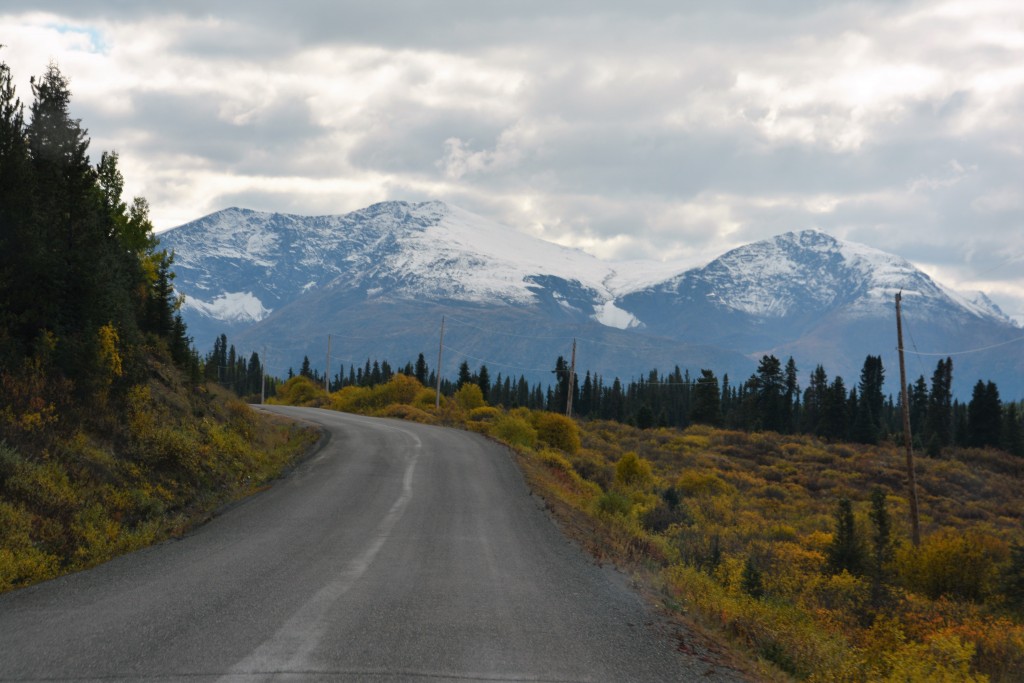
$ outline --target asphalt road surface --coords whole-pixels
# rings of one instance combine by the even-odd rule
[[[597,566],[563,536],[530,493],[507,450],[473,433],[311,409],[273,408],[277,412],[320,424],[330,432],[329,442],[286,477],[186,536],[115,560],[94,569],[0,596],[0,681],[52,680],[377,681],[716,681],[737,679],[736,673],[684,655],[620,575]]]

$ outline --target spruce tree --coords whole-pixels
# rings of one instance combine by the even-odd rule
[[[873,527],[871,552],[868,569],[871,581],[871,593],[873,606],[877,609],[887,602],[888,594],[888,579],[887,568],[894,556],[894,548],[891,536],[891,521],[886,504],[886,495],[883,489],[877,487],[872,491],[870,518]]]
[[[788,433],[798,432],[799,426],[800,398],[800,391],[797,366],[792,356],[789,356],[785,369],[784,431]]]
[[[491,385],[489,373],[486,364],[482,364],[477,375],[477,384],[481,390],[482,394],[486,400],[490,393],[491,389]]]
[[[851,500],[843,497],[838,503],[836,513],[836,529],[832,541],[826,551],[827,568],[833,573],[839,573],[845,570],[854,575],[859,575],[863,572],[864,564],[864,552],[863,545],[858,537]]]
[[[456,391],[466,384],[472,383],[472,376],[468,362],[468,361],[463,360],[459,367],[456,387]]]
[[[1001,444],[1003,449],[1012,454],[1018,456],[1024,456],[1024,423],[1022,425],[1021,414],[1016,403],[1011,402],[1008,406],[1003,417],[1002,436]]]
[[[422,384],[427,385],[428,381],[428,373],[429,375],[427,364],[423,353],[419,353],[415,364],[414,377]]]
[[[928,454],[934,456],[938,455],[941,449],[952,444],[952,377],[953,365],[951,357],[939,361],[933,375],[928,400],[924,439],[928,447]]]
[[[695,388],[693,406],[689,417],[692,422],[714,426],[721,425],[721,400],[718,381],[711,369],[701,369],[701,376],[698,380]]]

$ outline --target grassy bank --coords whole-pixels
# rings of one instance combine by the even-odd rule
[[[219,506],[249,494],[279,475],[285,467],[314,444],[320,435],[314,430],[259,413],[219,388],[184,384],[180,372],[167,362],[152,359],[149,381],[131,387],[120,409],[95,410],[88,420],[77,420],[72,426],[62,425],[58,412],[40,420],[27,413],[5,416],[18,440],[0,442],[0,592],[93,566],[116,556],[182,533],[210,517]]]

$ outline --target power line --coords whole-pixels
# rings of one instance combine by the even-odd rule
[[[954,356],[975,353],[985,351],[1004,346],[1024,340],[1024,336],[1015,338],[999,343],[977,348],[951,352],[920,352],[915,349],[914,351],[907,351],[907,353],[912,353],[921,356]]]
[[[551,372],[553,368],[533,368],[515,365],[482,358],[475,356],[446,344],[444,348],[460,355],[488,365],[492,365],[500,367],[507,367],[523,371],[536,372]]]
[[[449,315],[446,315],[446,320],[456,322],[457,324],[472,328],[490,335],[499,334],[503,336],[530,339],[555,340],[570,340],[572,335],[558,336],[543,336],[519,334],[508,332],[497,332],[492,329],[487,329],[465,321],[460,320]]]

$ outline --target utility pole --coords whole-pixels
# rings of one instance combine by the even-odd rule
[[[265,402],[265,389],[266,385],[265,381],[266,353],[266,346],[264,346],[263,351],[263,355],[261,359],[261,396],[260,403],[262,406]]]
[[[568,417],[572,417],[572,407],[574,391],[575,377],[576,347],[576,339],[574,338],[572,347],[571,362],[567,395],[566,414]]]
[[[912,534],[912,542],[915,547],[920,546],[919,513],[915,474],[911,440],[907,383],[904,354],[901,314],[901,290],[895,296],[898,344],[901,386],[901,396],[904,442],[907,463]]]
[[[327,343],[326,365],[325,378],[325,392],[330,394],[329,385],[330,381],[331,353],[331,335],[329,333]]]
[[[444,331],[445,318],[442,315],[438,360],[436,374],[436,386],[435,409],[439,409],[440,399],[441,375],[441,371],[443,347]]]

